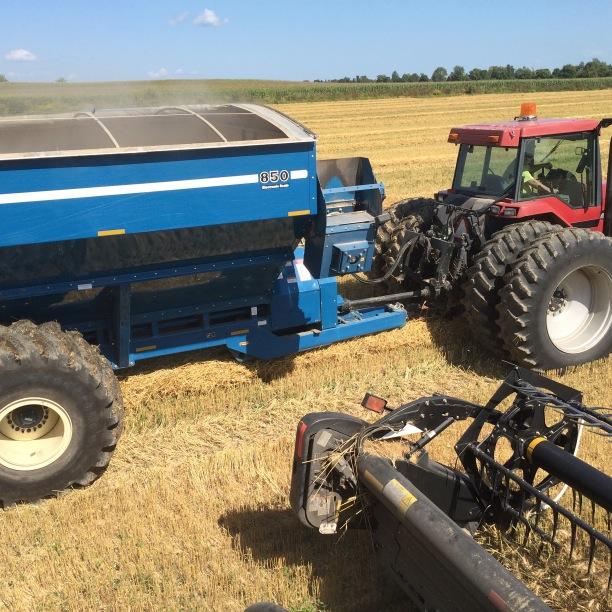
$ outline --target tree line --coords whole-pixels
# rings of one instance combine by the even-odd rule
[[[468,72],[463,66],[457,65],[450,72],[444,67],[437,67],[431,75],[416,72],[400,74],[396,69],[391,75],[381,74],[373,79],[365,75],[358,75],[354,77],[344,77],[327,81],[315,80],[315,82],[354,83],[381,82],[425,82],[507,80],[548,79],[596,78],[612,76],[612,65],[595,58],[589,61],[576,64],[567,64],[559,68],[550,69],[546,68],[533,69],[528,67],[515,67],[509,64],[505,66],[491,66],[485,69],[481,68],[473,68]]]
[[[334,83],[381,83],[392,82],[396,83],[405,82],[443,82],[505,80],[558,79],[593,78],[612,77],[612,65],[593,57],[590,61],[577,64],[567,64],[559,68],[550,69],[546,68],[533,69],[525,66],[517,68],[509,64],[505,66],[491,66],[485,69],[479,68],[473,68],[468,72],[462,65],[456,65],[450,72],[442,66],[435,68],[431,75],[416,72],[400,74],[396,69],[391,75],[381,74],[374,78],[362,75],[325,80],[315,79],[315,83],[329,82]],[[8,82],[6,76],[0,73],[0,83]],[[56,81],[65,83],[65,79],[61,78]]]

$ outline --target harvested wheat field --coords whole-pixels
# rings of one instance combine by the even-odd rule
[[[408,609],[403,594],[376,566],[367,533],[349,532],[339,539],[304,530],[289,511],[287,496],[295,425],[303,413],[327,409],[360,414],[359,403],[367,389],[398,403],[437,391],[479,402],[486,401],[504,375],[504,368],[478,349],[462,322],[430,318],[412,319],[405,328],[270,363],[240,365],[223,352],[208,352],[157,361],[121,376],[127,411],[125,432],[110,469],[93,487],[35,505],[4,510],[0,528],[2,538],[0,604],[14,610],[161,609],[241,610],[254,601],[275,601],[294,611]],[[280,109],[318,132],[320,157],[367,155],[387,188],[389,202],[411,195],[426,195],[450,183],[456,149],[445,142],[449,129],[456,124],[508,118],[517,114],[522,95],[486,95],[446,98],[400,99],[283,105]],[[551,559],[547,570],[530,551],[521,551],[492,532],[485,541],[553,607],[562,610],[603,610],[606,605],[598,587],[567,567],[566,559]],[[612,116],[612,97],[609,91],[534,94],[542,116]],[[587,404],[612,406],[612,357],[556,376],[565,383],[583,390]],[[609,443],[593,437],[585,441],[581,456],[610,472]]]

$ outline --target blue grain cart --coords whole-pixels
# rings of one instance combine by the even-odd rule
[[[224,345],[238,358],[273,358],[404,325],[407,313],[400,307],[384,304],[356,310],[348,307],[338,291],[337,276],[370,270],[375,242],[375,217],[381,213],[384,193],[365,157],[317,162],[315,135],[279,112],[252,104],[148,109],[0,120],[0,503],[38,499],[68,487],[89,484],[106,468],[121,432],[122,400],[112,368],[125,368],[147,358]]]

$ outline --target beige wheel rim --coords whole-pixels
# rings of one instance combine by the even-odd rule
[[[51,464],[61,457],[68,447],[72,438],[73,430],[70,417],[63,407],[54,401],[45,398],[31,397],[14,401],[0,409],[0,466],[19,471],[30,471],[43,468]]]

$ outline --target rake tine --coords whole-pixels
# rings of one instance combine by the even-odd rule
[[[519,515],[522,519],[524,513],[524,509],[526,498],[526,494],[525,490],[521,488],[520,495],[521,495],[520,502],[520,506]]]
[[[544,549],[544,547],[546,543],[544,539],[540,539],[540,545],[539,545],[537,554],[539,558],[541,556]]]
[[[555,539],[558,527],[558,523],[559,517],[558,511],[556,509],[552,509],[553,511],[553,527],[551,537],[551,542],[555,544]]]
[[[524,548],[526,546],[530,536],[532,528],[528,520],[524,515],[524,511],[526,498],[526,493],[524,489],[521,489],[521,493],[519,515],[519,520],[524,523],[525,529],[525,533],[523,543]]]
[[[575,512],[576,510],[576,490],[573,488],[571,488],[572,496],[572,511]]]
[[[492,489],[494,492],[499,490],[499,486],[501,477],[501,472],[500,474],[499,470],[495,470],[494,473],[494,477],[492,483]]]
[[[594,557],[595,554],[596,544],[595,538],[591,535],[589,538],[590,547],[589,550],[589,558],[587,571],[587,575],[590,575],[591,573]]]
[[[573,553],[575,548],[577,532],[577,528],[575,524],[576,523],[571,522],[571,539],[570,548],[569,559],[571,562],[573,555]]]
[[[479,482],[482,487],[484,487],[484,476],[485,466],[484,462],[480,461],[479,478]]]
[[[477,530],[478,531],[480,531],[485,522],[486,518],[487,515],[491,508],[490,504],[485,507],[485,508],[478,523]]]
[[[583,496],[581,492],[578,492],[578,503],[579,507],[578,510],[578,514],[581,515],[582,513],[583,500]]]
[[[538,528],[541,517],[542,507],[542,503],[541,499],[537,499],[535,510],[535,526]]]
[[[595,503],[592,499],[590,500],[591,504],[591,524],[594,525],[595,525]]]
[[[510,492],[510,479],[508,475],[505,475],[504,486],[504,504],[507,505],[509,504]]]
[[[525,530],[525,534],[523,540],[522,546],[525,547],[527,546],[529,539],[530,536],[532,532],[532,528],[529,522],[530,521],[525,520],[524,522]]]

